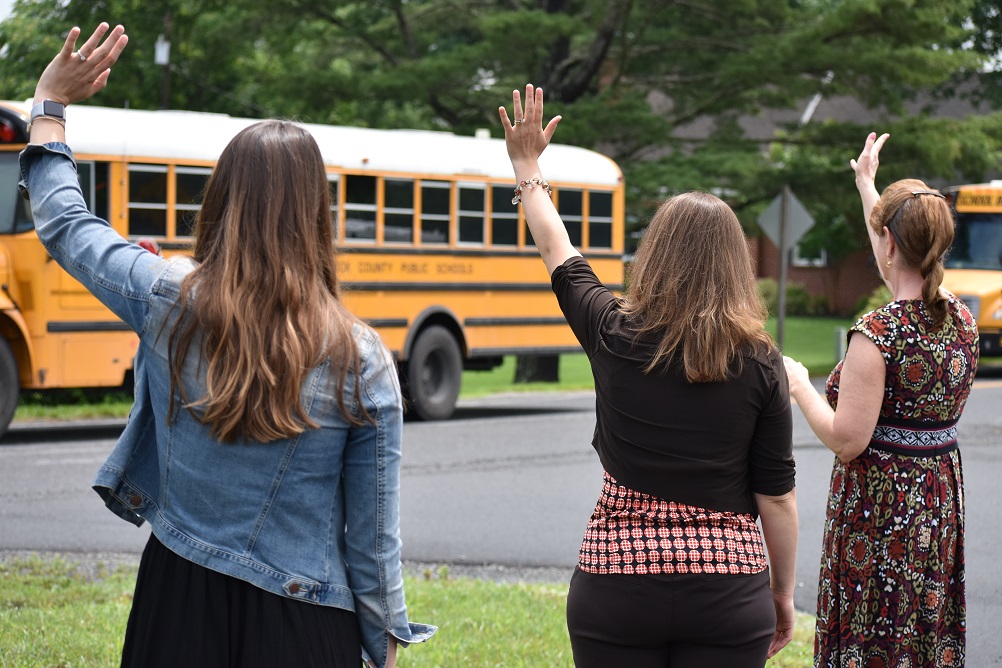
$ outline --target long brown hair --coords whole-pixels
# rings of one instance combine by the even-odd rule
[[[352,424],[360,423],[343,399],[348,371],[358,372],[361,360],[351,329],[359,322],[339,302],[329,186],[319,148],[309,132],[291,122],[272,120],[251,125],[235,136],[225,148],[207,184],[203,203],[196,221],[194,258],[198,265],[182,282],[178,317],[170,335],[171,419],[175,414],[175,390],[196,419],[211,426],[212,436],[227,443],[242,438],[262,443],[290,437],[316,426],[300,402],[300,390],[305,377],[318,365],[330,359],[341,411]],[[204,374],[204,395],[189,402],[182,376],[188,354],[200,354],[199,372]]]
[[[870,224],[874,232],[879,235],[886,229],[893,235],[900,255],[907,266],[918,270],[923,278],[922,298],[927,310],[937,326],[943,324],[948,312],[947,300],[939,291],[944,275],[943,259],[954,239],[954,220],[946,200],[920,180],[906,179],[893,183],[886,188],[871,212]]]
[[[624,311],[640,338],[655,338],[660,341],[646,371],[664,367],[681,355],[686,377],[691,382],[724,381],[733,373],[732,362],[748,347],[767,350],[772,341],[764,329],[767,311],[756,287],[746,240],[736,216],[726,203],[714,196],[704,192],[690,192],[673,197],[662,204],[653,217],[638,248],[629,276],[630,284],[624,300]]]

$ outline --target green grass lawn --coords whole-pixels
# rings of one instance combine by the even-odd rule
[[[500,367],[488,372],[468,371],[463,374],[461,397],[467,398],[500,392],[592,389],[594,385],[588,361],[584,353],[560,355],[559,383],[538,383],[514,384],[515,358],[508,355]],[[786,319],[784,327],[784,353],[805,365],[811,374],[827,376],[836,362],[836,329],[851,327],[852,321],[847,319],[792,317]],[[771,318],[766,326],[772,336],[776,337],[776,322]]]
[[[839,327],[848,330],[855,320],[850,319],[819,317],[787,317],[784,324],[784,340],[783,353],[805,365],[812,376],[827,376],[836,363],[836,346],[837,340],[836,331]],[[776,335],[776,322],[773,317],[767,323],[767,329],[774,338]]]
[[[572,667],[572,662],[564,619],[567,584],[505,584],[462,578],[450,578],[445,570],[405,579],[410,619],[440,626],[440,630],[430,642],[400,651],[398,665],[402,668],[471,668]],[[95,579],[80,574],[73,563],[60,559],[43,560],[36,557],[0,563],[0,668],[44,667],[65,668],[117,666],[137,572],[132,568],[100,573]],[[813,647],[813,619],[807,615],[799,615],[794,641],[767,665],[771,668],[802,668],[810,666]]]

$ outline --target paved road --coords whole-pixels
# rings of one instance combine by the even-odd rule
[[[601,468],[589,444],[594,418],[591,393],[511,395],[463,403],[455,419],[445,423],[405,425],[405,449],[402,482],[402,528],[405,558],[413,561],[557,567],[556,574],[569,573],[576,560],[577,546],[600,487]],[[19,431],[0,439],[0,550],[21,549],[81,552],[140,552],[148,534],[112,516],[89,489],[89,481],[111,447],[118,428],[114,425],[102,430],[75,429],[58,433]],[[997,521],[1002,505],[1002,450],[996,447],[1002,435],[1002,379],[978,380],[960,429],[966,479],[970,667],[1002,665],[1002,635],[991,632],[992,620],[1002,617],[1002,581],[994,567],[1001,547]],[[795,412],[795,443],[798,466],[798,502],[801,519],[797,606],[813,612],[825,499],[832,458]]]

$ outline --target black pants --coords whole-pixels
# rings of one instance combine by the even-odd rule
[[[752,575],[689,574],[645,575],[593,574],[576,569],[571,580],[567,604],[567,621],[576,668],[761,668],[765,664],[769,645],[775,629],[776,617],[770,589],[768,570]]]
[[[323,668],[358,668],[362,665],[360,637],[355,612],[299,601],[268,592],[244,581],[205,568],[176,555],[151,535],[140,564],[134,600],[127,627],[121,666],[131,668],[274,668],[284,666]]]

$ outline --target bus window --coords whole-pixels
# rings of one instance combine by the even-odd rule
[[[954,241],[945,262],[946,268],[963,269],[1002,270],[1002,216],[998,213],[969,213],[957,212]]]
[[[0,184],[5,184],[0,190],[0,234],[12,234],[24,232],[33,229],[33,224],[29,202],[21,197],[16,186],[20,178],[17,153],[0,153]]]
[[[517,234],[518,214],[517,209],[512,204],[512,189],[506,186],[492,186],[491,191],[491,213],[492,225],[491,244],[497,246],[517,246]]]
[[[336,241],[338,238],[338,217],[337,213],[338,209],[338,199],[339,183],[337,174],[329,177],[329,185],[331,204],[331,212],[334,235]]]
[[[613,197],[611,192],[589,191],[589,215],[588,219],[589,231],[589,248],[612,248],[612,207]]]
[[[188,237],[193,236],[197,214],[200,208],[204,192],[208,179],[211,174],[211,169],[194,167],[176,167],[175,172],[176,199],[175,212],[175,237]]]
[[[485,189],[482,185],[464,184],[459,187],[458,228],[458,242],[465,244],[483,245],[485,238],[484,230],[485,222]]]
[[[568,233],[571,245],[577,248],[581,247],[583,242],[583,213],[582,209],[583,199],[583,192],[579,190],[558,189],[557,196],[558,211]]]
[[[421,244],[447,244],[449,240],[450,212],[450,184],[446,182],[423,181],[421,187],[422,196],[421,205]]]
[[[156,165],[129,165],[129,227],[128,232],[130,236],[152,236],[165,237],[167,233],[167,167]]]
[[[376,237],[376,176],[347,175],[343,178],[346,197],[345,204],[345,235],[347,239],[375,241]]]
[[[414,180],[391,179],[387,178],[384,182],[384,241],[388,243],[412,243],[414,236]]]
[[[105,221],[109,221],[108,198],[108,178],[109,166],[107,162],[78,161],[77,165],[78,177],[84,198],[91,213]]]

